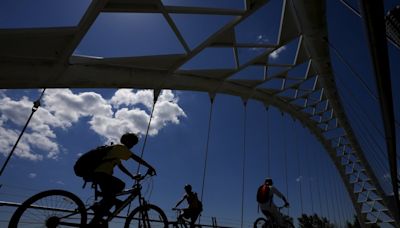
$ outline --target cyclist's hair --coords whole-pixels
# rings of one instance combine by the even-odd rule
[[[125,133],[125,134],[121,136],[120,142],[125,145],[130,145],[128,144],[135,145],[137,144],[139,139],[138,138],[136,134],[132,133]]]
[[[186,191],[192,191],[192,186],[190,184],[186,184],[184,188]]]
[[[272,178],[266,178],[265,180],[265,184],[266,183],[270,185],[273,185],[273,181]]]

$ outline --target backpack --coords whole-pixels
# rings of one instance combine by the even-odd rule
[[[83,178],[85,182],[89,182],[93,181],[93,177],[94,171],[103,161],[103,159],[111,148],[111,146],[105,145],[106,146],[101,146],[91,150],[79,157],[74,166],[74,171],[76,175],[76,176],[81,177]]]
[[[194,208],[198,209],[199,212],[202,212],[203,210],[203,206],[202,202],[198,199],[197,194],[198,193],[194,193],[195,199],[193,203],[192,203]]]
[[[262,204],[267,202],[269,199],[270,186],[266,184],[264,184],[260,186],[257,191],[257,202]]]

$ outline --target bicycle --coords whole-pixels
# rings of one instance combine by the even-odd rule
[[[169,223],[172,224],[174,228],[190,228],[190,220],[188,219],[186,219],[180,216],[181,215],[183,214],[184,209],[180,208],[172,208],[173,211],[176,211],[177,216],[177,220],[173,222]],[[201,228],[201,225],[195,225],[195,227],[197,227]]]
[[[9,228],[31,227],[35,225],[49,228],[66,227],[89,227],[87,220],[88,211],[93,209],[96,203],[88,207],[86,207],[80,198],[73,193],[63,190],[49,190],[37,194],[31,197],[21,204],[14,213],[9,224]],[[168,227],[168,221],[166,215],[158,206],[147,203],[141,192],[142,186],[140,182],[151,174],[147,173],[144,176],[139,174],[135,176],[135,183],[131,189],[125,190],[116,196],[129,195],[115,211],[107,215],[104,227],[108,227],[108,223],[114,218],[138,196],[139,206],[134,209],[126,218],[124,228],[135,227],[141,227],[145,228],[154,227]],[[95,187],[95,197],[100,193]]]
[[[254,228],[278,228],[280,227],[272,216],[269,212],[265,219],[265,217],[260,217],[256,219],[253,225]],[[294,228],[294,226],[292,222],[292,219],[287,215],[281,213],[282,215],[282,219],[285,224],[284,228],[285,227],[290,228]],[[277,207],[279,212],[286,206],[284,205],[285,206]]]

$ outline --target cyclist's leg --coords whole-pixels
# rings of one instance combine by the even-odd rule
[[[200,214],[200,211],[196,210],[192,210],[191,213],[191,227],[194,227],[194,225],[196,222]]]
[[[280,226],[284,226],[284,222],[282,216],[282,215],[279,211],[277,207],[272,203],[267,210],[268,210],[268,211],[272,216],[272,217],[276,223],[277,224]]]
[[[113,176],[103,173],[96,173],[94,177],[94,181],[98,184],[102,192],[102,199],[100,202],[99,207],[91,223],[96,223],[100,221],[109,211],[114,205],[117,201],[115,196],[124,189],[125,185],[125,183],[119,179]]]

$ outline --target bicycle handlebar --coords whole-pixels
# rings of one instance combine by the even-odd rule
[[[141,173],[136,174],[133,178],[136,182],[139,182],[146,178],[148,176],[153,176],[156,174],[152,173],[148,170],[145,174],[146,175],[139,174]]]

